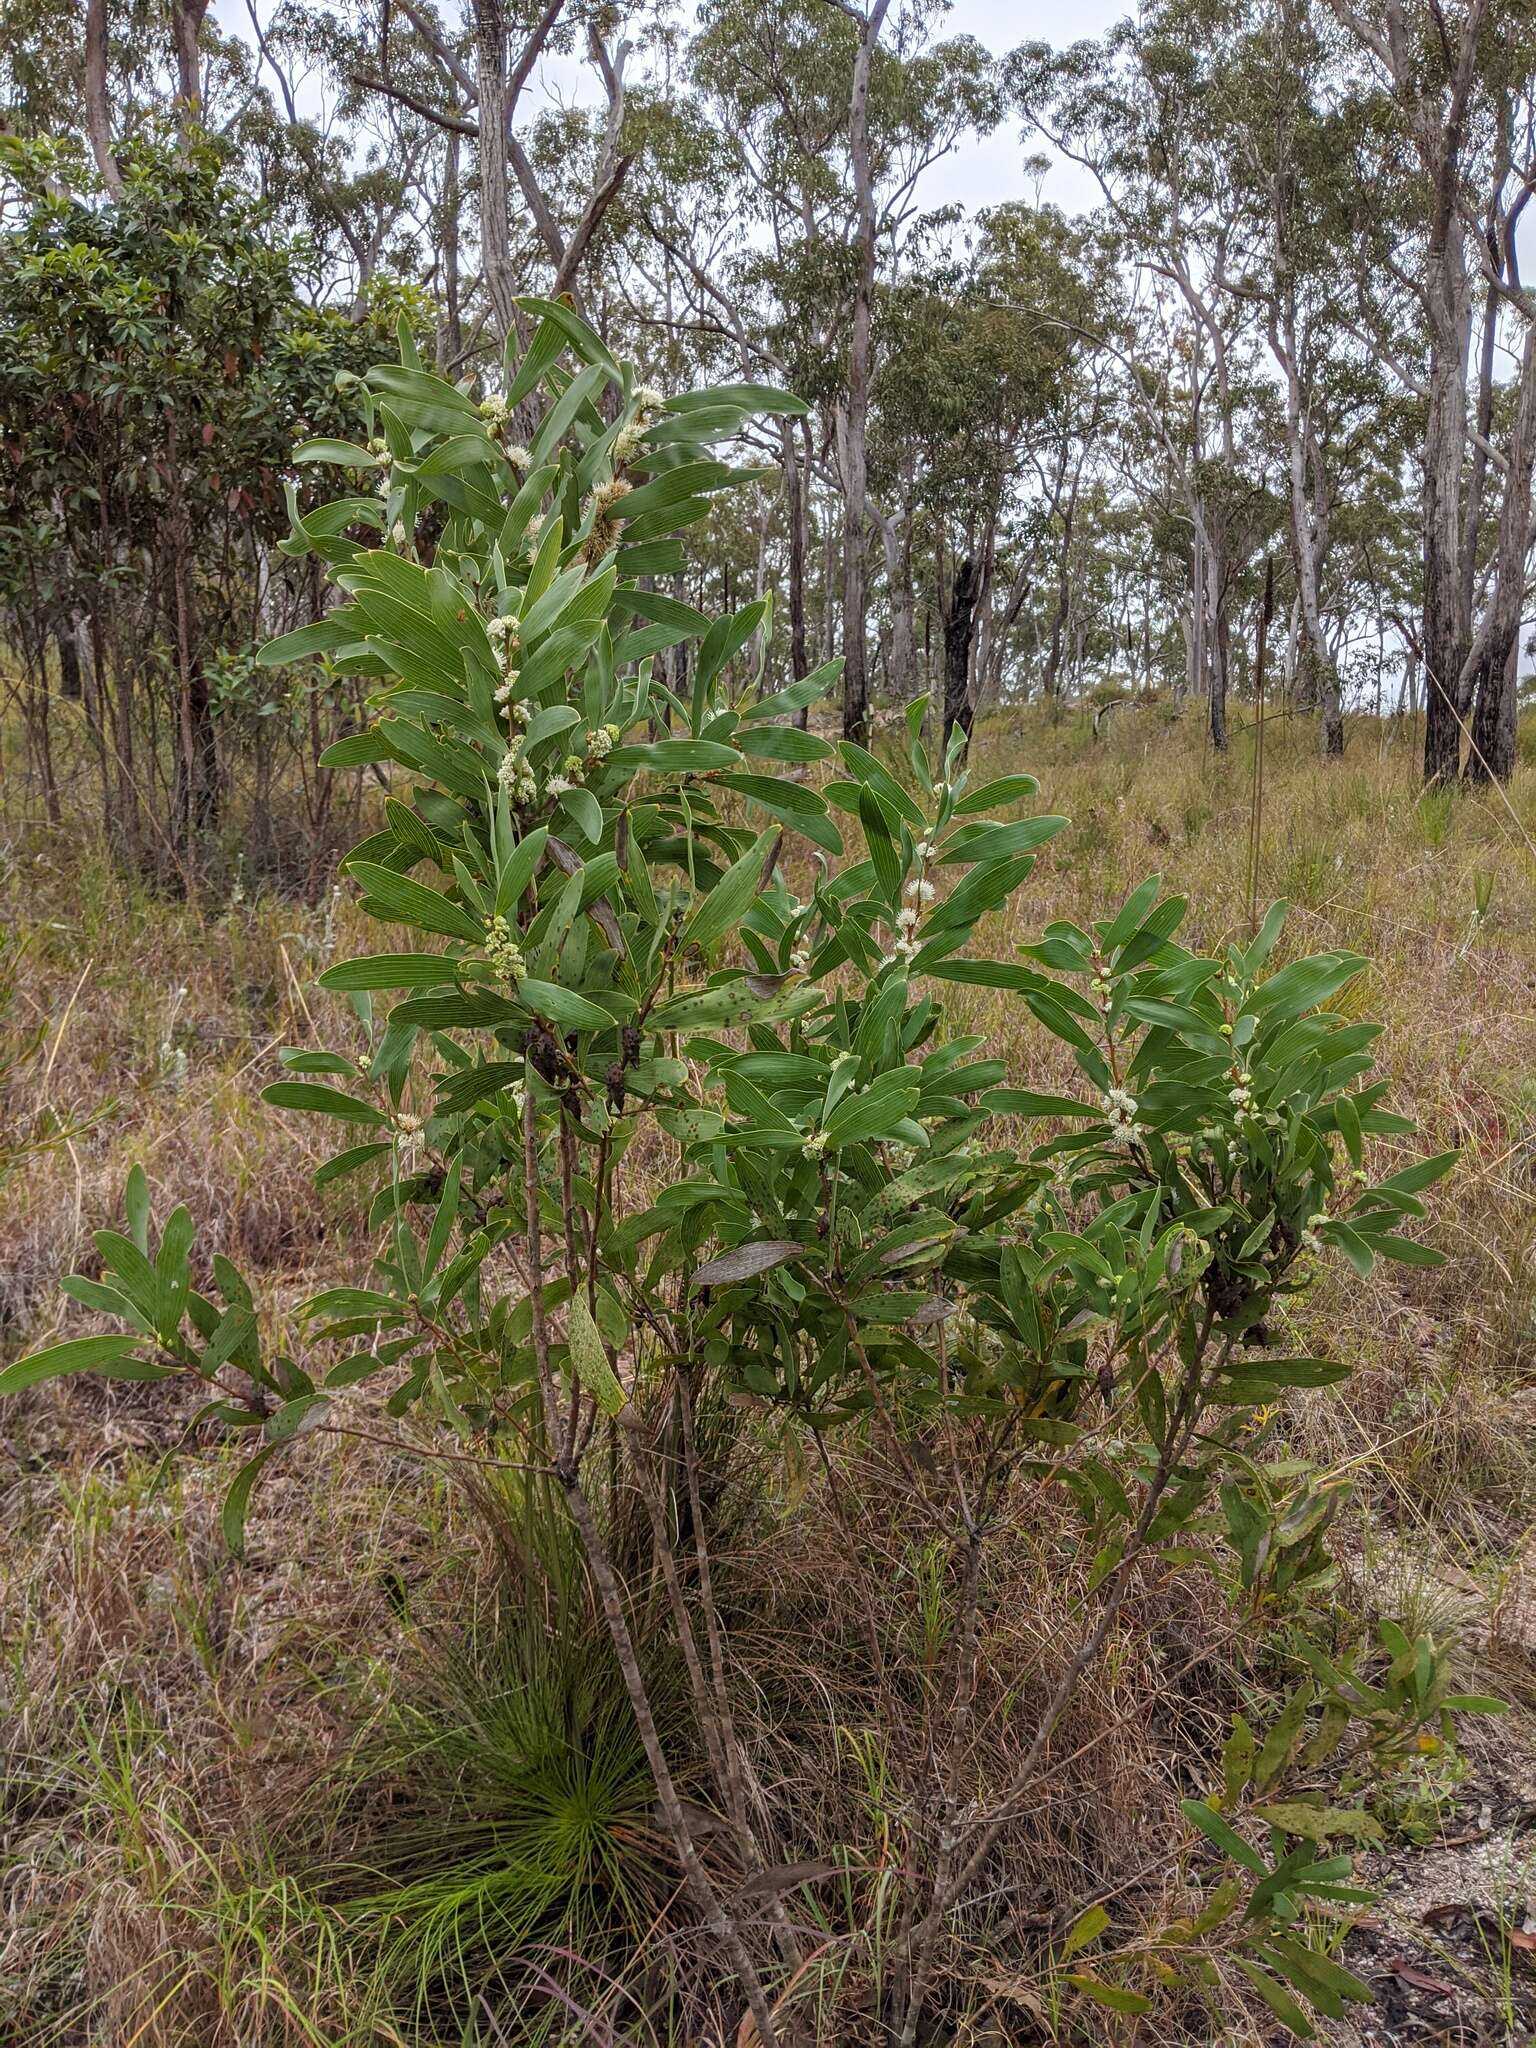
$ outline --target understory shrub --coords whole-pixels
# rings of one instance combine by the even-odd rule
[[[1393,1630],[1342,1648],[1324,1596],[1343,1481],[1286,1456],[1277,1427],[1287,1390],[1343,1380],[1348,1364],[1292,1352],[1288,1307],[1319,1260],[1433,1262],[1404,1231],[1447,1156],[1374,1177],[1379,1139],[1408,1135],[1371,1066],[1377,1027],[1332,1007],[1367,963],[1342,952],[1274,964],[1284,906],[1243,942],[1195,955],[1177,942],[1186,905],[1149,880],[1091,929],[1060,922],[1006,960],[976,950],[1063,820],[1033,813],[1029,775],[970,785],[961,740],[935,757],[918,703],[894,752],[829,741],[800,721],[835,682],[835,664],[767,694],[768,599],[712,621],[652,585],[685,565],[677,535],[747,473],[710,452],[793,399],[750,385],[666,397],[645,388],[564,305],[524,301],[533,340],[481,401],[415,360],[368,373],[369,441],[300,451],[351,474],[350,495],[294,518],[288,551],[320,555],[344,601],[266,654],[366,679],[375,720],[324,759],[390,768],[384,825],[343,863],[369,914],[406,939],[319,977],[353,1001],[366,1051],[288,1051],[270,1102],[336,1120],[349,1142],[316,1176],[361,1178],[378,1247],[369,1286],[329,1287],[308,1303],[303,1347],[265,1343],[249,1288],[226,1260],[194,1286],[192,1218],[177,1208],[156,1235],[143,1176],[129,1182],[126,1230],[97,1236],[103,1273],[65,1286],[117,1331],[71,1338],[0,1375],[3,1391],[74,1370],[197,1383],[202,1416],[251,1441],[224,1513],[233,1547],[261,1472],[299,1434],[413,1416],[455,1457],[513,1469],[564,1503],[626,1706],[596,1823],[556,1818],[537,1729],[558,1710],[537,1655],[488,1723],[468,1714],[451,1738],[470,1787],[507,1741],[524,1836],[487,1831],[494,1901],[431,1898],[432,1873],[402,1880],[436,1975],[466,1953],[466,1911],[529,1930],[642,1796],[706,1942],[731,2038],[771,2047],[815,2033],[912,2043],[963,2008],[953,1944],[984,1921],[989,1870],[1070,1763],[1055,1738],[1123,1621],[1156,1585],[1214,1587],[1232,1640],[1258,1627],[1285,1677],[1268,1718],[1233,1712],[1221,1743],[1182,1762],[1193,1796],[1165,1846],[1181,1908],[1130,1939],[1101,1899],[1054,1932],[1041,1972],[1051,1997],[1118,2012],[1207,2010],[1248,1989],[1295,2033],[1370,1994],[1334,1957],[1329,1925],[1358,1901],[1346,1847],[1374,1825],[1358,1796],[1464,1708],[1439,1647]],[[735,1640],[750,1593],[724,1561],[723,1532],[794,1512],[751,1486],[753,1440],[773,1432],[828,1489],[828,1576],[884,1574],[841,1506],[860,1465],[900,1507],[911,1620],[901,1683],[924,1717],[922,1796],[884,1785],[877,1747],[859,1752],[894,1851],[873,1880],[841,1842],[804,1843],[754,1761]],[[1003,1738],[979,1668],[997,1557],[1026,1525],[1055,1596],[1051,1651],[1016,1674],[1030,1719]],[[964,984],[1012,993],[1021,1025],[1059,1040],[1081,1075],[1078,1095],[1022,1091],[981,1040],[946,1027],[945,994]],[[688,1699],[686,1717],[657,1703],[658,1633]],[[845,2017],[825,2017],[829,1947],[849,1989]]]

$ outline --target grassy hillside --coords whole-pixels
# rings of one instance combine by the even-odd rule
[[[549,2000],[545,2040],[705,2040],[718,2002],[568,1555],[543,1558],[562,1603],[530,1625],[523,1594],[530,1537],[506,1474],[428,1445],[358,1403],[304,1442],[258,1495],[241,1564],[222,1550],[217,1505],[229,1472],[158,1389],[96,1383],[44,1390],[0,1412],[0,1711],[7,1727],[0,1848],[0,2039],[163,2048],[504,2042],[497,1985],[582,1947],[589,2006]],[[1413,738],[1356,721],[1344,763],[1325,767],[1300,721],[1270,723],[1253,875],[1255,736],[1243,730],[1223,760],[1157,711],[1118,714],[1095,742],[1082,715],[993,720],[976,741],[986,774],[1027,767],[1072,827],[1048,844],[998,956],[1058,916],[1087,923],[1152,871],[1191,899],[1191,945],[1244,932],[1252,896],[1290,899],[1289,952],[1352,947],[1375,963],[1339,1003],[1382,1020],[1392,1105],[1419,1120],[1414,1153],[1462,1148],[1424,1234],[1447,1257],[1437,1269],[1329,1267],[1293,1314],[1296,1352],[1326,1349],[1359,1365],[1347,1386],[1294,1397],[1282,1421],[1296,1448],[1348,1483],[1334,1529],[1338,1629],[1383,1613],[1454,1642],[1469,1684],[1510,1700],[1514,1715],[1470,1728],[1463,1751],[1430,1749],[1375,1800],[1382,1836],[1365,1863],[1384,1890],[1344,1953],[1380,1994],[1360,2038],[1527,2039],[1536,1997],[1527,1936],[1536,1658],[1536,766],[1523,766],[1506,795],[1420,795]],[[0,1252],[0,1356],[44,1339],[61,1321],[57,1282],[111,1218],[131,1162],[262,1283],[273,1312],[366,1267],[369,1239],[344,1185],[315,1194],[308,1126],[259,1103],[280,1045],[346,1044],[351,1012],[313,984],[329,959],[368,946],[347,888],[310,906],[249,890],[240,901],[170,903],[131,884],[69,827],[45,831],[16,812],[3,834],[4,1143],[15,1154]],[[822,1919],[805,2006],[816,2039],[858,2041],[895,1927],[882,1919],[882,1884],[901,1859],[903,1788],[922,1769],[920,1718],[906,1684],[947,1630],[944,1563],[854,1455],[835,1488],[765,1419],[735,1411],[770,1501],[719,1562],[754,1717],[752,1763],[810,1842],[842,1846],[797,1875],[797,1910]],[[1129,1603],[1102,1667],[1058,1735],[1051,1796],[1008,1839],[1004,1883],[949,1958],[957,2042],[1132,2037],[1135,2021],[1056,1998],[1047,1959],[1078,1912],[1103,1897],[1124,1946],[1177,1909],[1187,1869],[1184,1759],[1218,1749],[1231,1710],[1283,1684],[1284,1652],[1192,1572]],[[1052,1608],[1078,1590],[1045,1579],[1047,1500],[1009,1536],[987,1595],[981,1708],[1014,1744],[1059,1650]],[[1012,997],[957,987],[954,1004],[1029,1086],[1069,1087],[1067,1055]],[[1270,2039],[1236,1976],[1175,2022],[1189,2042]],[[828,1561],[841,1541],[886,1564],[864,1604]],[[563,1741],[537,1755],[517,1701],[544,1703]],[[791,1725],[784,1702],[810,1697],[817,1713]]]

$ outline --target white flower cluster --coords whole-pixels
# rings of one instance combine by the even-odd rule
[[[1111,1141],[1119,1148],[1129,1150],[1146,1135],[1146,1127],[1137,1120],[1138,1104],[1136,1098],[1123,1088],[1113,1087],[1104,1096],[1105,1115],[1111,1127]]]
[[[367,444],[368,452],[374,458],[380,472],[377,487],[379,496],[388,498],[392,487],[391,476],[392,460],[387,441],[380,437],[372,437]]]
[[[622,734],[618,725],[610,723],[600,727],[589,729],[586,735],[586,753],[589,760],[602,761],[611,751]]]
[[[400,1112],[395,1119],[397,1129],[403,1138],[413,1139],[419,1136],[423,1128],[423,1122],[419,1116],[406,1112]]]
[[[818,1131],[810,1134],[803,1140],[801,1149],[804,1157],[814,1160],[820,1158],[826,1150],[827,1138],[825,1133]]]
[[[937,893],[935,885],[923,878],[913,878],[906,883],[905,895],[916,899],[919,904],[933,901]]]
[[[516,614],[510,613],[492,617],[486,621],[486,633],[501,663],[502,679],[494,691],[495,701],[505,709],[510,709],[519,674],[516,662],[519,645],[520,620]],[[520,722],[526,723],[526,711]]]
[[[1300,1235],[1300,1245],[1305,1250],[1314,1253],[1322,1253],[1326,1248],[1325,1243],[1317,1233],[1322,1226],[1328,1222],[1329,1218],[1326,1209],[1312,1214]]]
[[[518,750],[509,749],[500,762],[498,770],[498,782],[518,804],[534,802],[538,795],[537,784],[531,768]]]
[[[514,444],[503,449],[504,457],[516,473],[524,474],[530,469],[532,460],[530,452],[526,447],[520,444]]]
[[[521,980],[526,970],[524,955],[514,938],[508,920],[499,914],[486,921],[485,957],[490,964],[509,981],[516,982]]]
[[[1228,1099],[1239,1112],[1251,1110],[1253,1103],[1251,1071],[1234,1066],[1230,1071],[1235,1085],[1229,1090]]]
[[[479,414],[493,431],[497,431],[505,425],[509,415],[509,409],[504,398],[498,395],[491,395],[482,400],[478,407]]]

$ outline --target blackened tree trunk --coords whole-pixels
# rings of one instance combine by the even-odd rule
[[[944,627],[944,734],[946,746],[957,727],[969,738],[975,713],[969,690],[970,656],[980,584],[979,565],[969,554],[958,565]]]
[[[1465,773],[1470,782],[1509,781],[1515,767],[1518,700],[1519,636],[1517,631],[1509,636],[1501,653],[1492,647],[1479,659],[1472,727],[1472,746]]]
[[[61,695],[67,701],[80,701],[83,693],[82,675],[77,627],[70,620],[60,620],[54,627],[54,637],[59,666]]]

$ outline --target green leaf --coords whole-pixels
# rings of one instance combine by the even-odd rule
[[[1124,2014],[1143,2014],[1153,2010],[1153,2001],[1144,1995],[1106,1982],[1096,1977],[1081,1973],[1068,1973],[1067,1980],[1073,1987],[1097,2003],[1113,2011]]]
[[[481,946],[484,940],[484,928],[465,910],[440,893],[390,869],[367,862],[349,863],[348,871],[374,900],[396,921]]]
[[[884,807],[872,788],[864,787],[859,791],[859,816],[881,894],[888,906],[894,908],[899,901],[902,879],[902,866],[893,841],[890,824]]]
[[[141,1165],[136,1164],[130,1169],[124,1189],[124,1210],[131,1240],[140,1252],[147,1254],[151,1216],[147,1179]]]
[[[1000,778],[983,785],[965,796],[955,806],[955,816],[960,817],[970,816],[1029,798],[1039,793],[1038,780],[1031,775],[1014,775]]]
[[[809,764],[828,758],[834,751],[831,743],[810,732],[796,727],[773,724],[746,725],[736,737],[741,753],[751,758],[777,760],[797,764]]]
[[[341,627],[334,619],[326,618],[269,641],[257,650],[255,658],[260,666],[281,666],[305,660],[343,644],[345,636]]]
[[[350,442],[338,439],[317,438],[303,442],[294,448],[291,459],[296,463],[322,462],[369,470],[377,468],[375,458],[367,449]]]
[[[595,332],[565,303],[533,296],[520,296],[516,302],[523,311],[537,315],[552,328],[583,362],[601,367],[608,372],[611,381],[619,381],[620,370],[610,352]]]
[[[574,991],[545,981],[526,979],[517,984],[517,995],[519,1002],[562,1029],[572,1031],[612,1029],[616,1022],[616,1016]]]
[[[1020,1115],[1030,1117],[1052,1117],[1101,1118],[1103,1113],[1099,1107],[1066,1097],[1007,1087],[990,1090],[982,1099],[981,1106],[990,1113],[998,1115]]]
[[[1277,2019],[1302,2040],[1315,2040],[1315,2033],[1304,2012],[1280,1981],[1257,1963],[1237,1954],[1232,1960]]]
[[[1270,1937],[1260,1952],[1277,1969],[1289,1966],[1290,1981],[1307,1996],[1315,1996],[1317,1992],[1332,1993],[1337,1999],[1360,2003],[1374,2003],[1374,1995],[1369,1986],[1329,1956],[1293,1936],[1276,1934]]]
[[[360,1101],[340,1091],[316,1083],[298,1082],[276,1082],[263,1089],[263,1100],[274,1106],[303,1110],[330,1115],[347,1121],[381,1127],[388,1125],[388,1118],[373,1105]]]
[[[579,787],[565,793],[561,800],[561,807],[574,821],[586,843],[595,847],[600,841],[603,833],[603,812],[597,798],[587,789]]]
[[[1185,1815],[1221,1853],[1261,1878],[1268,1874],[1267,1867],[1261,1856],[1231,1828],[1229,1824],[1208,1805],[1202,1801],[1185,1798],[1179,1803]]]
[[[676,739],[615,748],[607,757],[606,766],[626,772],[644,770],[661,774],[706,773],[712,770],[738,768],[742,758],[735,749],[713,741]]]
[[[353,767],[392,760],[394,756],[388,740],[379,728],[371,728],[363,732],[348,736],[331,744],[319,756],[320,767]]]
[[[1110,1915],[1102,1905],[1092,1905],[1077,1920],[1064,1941],[1060,1957],[1065,1961],[1097,1939],[1110,1926]]]
[[[917,835],[922,836],[927,828],[923,814],[909,794],[874,756],[856,743],[845,740],[838,743],[838,753],[848,771],[860,785],[873,790],[891,812],[908,824]]]
[[[1256,989],[1247,1007],[1254,1013],[1277,1019],[1297,1016],[1327,1000],[1363,972],[1369,963],[1362,956],[1338,952],[1308,957],[1281,970]]]
[[[1381,1840],[1383,1833],[1382,1824],[1364,1809],[1344,1809],[1309,1805],[1299,1800],[1267,1804],[1254,1809],[1254,1817],[1289,1834],[1318,1844],[1338,1835],[1364,1841]]]
[[[579,1293],[572,1298],[569,1309],[569,1345],[572,1367],[587,1391],[593,1395],[608,1414],[617,1415],[625,1405],[628,1397],[611,1366],[603,1340],[583,1295]]]
[[[50,1379],[83,1371],[100,1371],[104,1365],[134,1359],[141,1337],[132,1333],[113,1333],[67,1340],[14,1362],[0,1372],[0,1396],[8,1395]],[[172,1368],[159,1368],[156,1373],[169,1372]]]
[[[268,1444],[244,1465],[234,1479],[225,1498],[221,1516],[222,1533],[227,1547],[237,1559],[244,1556],[244,1531],[252,1493],[263,1468],[276,1449],[276,1445]]]
[[[940,846],[936,858],[941,863],[977,863],[1009,860],[1033,850],[1064,829],[1068,822],[1065,818],[1047,816],[1019,820],[1004,824],[970,824],[956,830]]]
[[[386,953],[340,962],[325,970],[319,977],[319,986],[333,992],[369,992],[408,987],[430,987],[454,981],[462,969],[462,963],[443,955],[419,953]]]
[[[695,905],[682,932],[680,946],[697,945],[705,954],[722,937],[738,925],[758,893],[769,849],[779,834],[771,828],[759,835],[752,845],[728,868],[714,888]]]
[[[312,1178],[316,1189],[321,1188],[371,1162],[387,1156],[391,1149],[388,1143],[372,1143],[352,1148],[334,1156],[316,1169]]]
[[[799,417],[807,416],[809,408],[805,401],[776,387],[753,383],[742,383],[707,388],[679,395],[667,401],[667,412],[683,415],[695,410],[715,408],[722,405],[752,413],[762,413]]]
[[[1379,1184],[1383,1188],[1401,1194],[1417,1194],[1442,1179],[1453,1170],[1460,1158],[1460,1151],[1453,1150],[1431,1157],[1390,1176]]]

